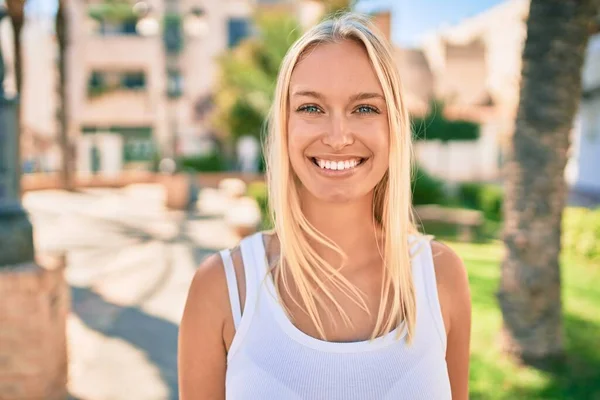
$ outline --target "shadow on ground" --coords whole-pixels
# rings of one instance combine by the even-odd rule
[[[73,312],[79,317],[86,326],[108,337],[116,338],[124,340],[145,353],[146,357],[158,368],[161,377],[169,392],[169,399],[177,400],[178,396],[177,369],[177,344],[178,328],[176,324],[154,316],[149,315],[134,307],[124,307],[108,302],[96,293],[86,288],[72,287]]]
[[[600,326],[573,315],[567,313],[564,317],[566,344],[566,356],[561,360],[539,365],[534,368],[544,376],[543,384],[539,385],[529,383],[527,386],[514,385],[518,380],[506,375],[521,374],[521,369],[515,366],[512,371],[508,371],[498,363],[475,356],[471,360],[472,379],[491,382],[487,389],[505,386],[504,391],[491,393],[483,387],[479,389],[471,388],[470,399],[475,400],[503,399],[552,400],[600,400],[600,346],[598,345],[600,336]]]

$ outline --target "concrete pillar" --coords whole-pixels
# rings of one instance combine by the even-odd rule
[[[33,231],[29,218],[20,203],[20,177],[18,169],[17,116],[18,106],[17,99],[6,99],[2,90],[3,80],[2,55],[0,51],[0,341],[0,399],[5,400],[67,400],[67,376],[66,322],[69,292],[63,275],[64,257],[59,257],[34,260]],[[4,10],[0,7],[0,21]]]

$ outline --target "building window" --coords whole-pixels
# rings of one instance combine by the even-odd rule
[[[228,22],[228,44],[229,48],[235,47],[241,41],[249,35],[250,31],[250,23],[248,19],[242,18],[230,18]]]
[[[137,19],[130,19],[128,20],[116,22],[114,21],[100,21],[96,32],[102,36],[123,35],[137,35],[138,33],[136,29]]]
[[[96,97],[109,92],[119,90],[142,90],[146,89],[146,77],[144,71],[100,71],[96,70],[91,72],[88,79],[88,97]]]
[[[148,162],[152,161],[156,151],[155,144],[153,138],[152,128],[145,126],[132,127],[114,126],[83,126],[81,130],[83,134],[92,134],[100,132],[105,133],[115,133],[120,135],[123,139],[123,163],[129,163]]]

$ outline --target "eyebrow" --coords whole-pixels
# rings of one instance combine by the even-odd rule
[[[373,92],[361,92],[354,95],[350,96],[349,101],[356,101],[377,98],[382,100],[386,100],[381,94]],[[325,98],[322,94],[315,91],[305,90],[297,91],[292,93],[293,96],[300,96],[311,97],[323,100]]]

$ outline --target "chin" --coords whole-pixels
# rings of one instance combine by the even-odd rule
[[[327,203],[335,203],[340,204],[349,203],[357,200],[363,197],[364,194],[355,193],[349,190],[336,190],[333,188],[323,188],[323,190],[316,190],[310,194],[318,200]]]

